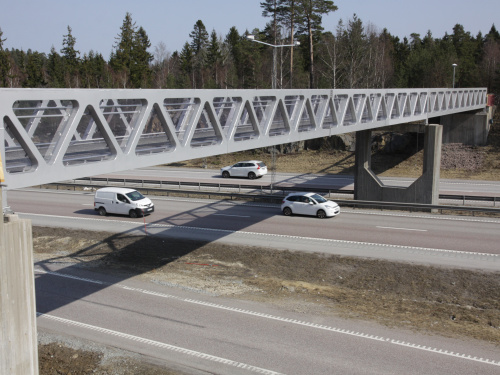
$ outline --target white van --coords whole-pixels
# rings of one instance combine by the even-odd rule
[[[111,187],[105,187],[97,190],[94,197],[94,210],[98,211],[101,216],[106,216],[107,213],[128,215],[132,218],[136,218],[154,212],[154,206],[150,199],[145,197],[139,192],[135,190],[127,188]]]

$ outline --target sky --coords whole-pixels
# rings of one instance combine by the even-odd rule
[[[131,13],[133,22],[144,28],[151,42],[150,52],[154,53],[154,47],[163,42],[169,52],[180,51],[186,41],[190,41],[189,35],[198,19],[202,21],[209,33],[213,30],[224,37],[233,25],[241,33],[255,29],[263,29],[270,19],[262,17],[261,0],[49,0],[0,0],[0,28],[3,32],[4,48],[14,48],[49,53],[53,45],[59,53],[69,25],[81,56],[90,51],[98,52],[108,59],[127,12]],[[457,0],[333,0],[338,10],[323,17],[323,28],[334,33],[340,19],[346,23],[355,13],[365,26],[371,25],[380,31],[385,28],[392,34],[402,38],[416,32],[423,37],[430,30],[435,38],[442,38],[446,33],[451,34],[454,26],[458,23],[474,36],[480,31],[486,35],[493,24],[500,30],[500,0],[477,0],[473,1]]]

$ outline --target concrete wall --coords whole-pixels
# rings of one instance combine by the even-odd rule
[[[475,113],[463,113],[444,116],[440,117],[439,123],[443,126],[443,143],[461,143],[466,145],[479,146],[483,146],[487,144],[487,139],[490,127],[490,114],[486,111],[482,111]]]
[[[0,225],[0,374],[11,375],[38,375],[38,357],[37,346],[36,313],[34,286],[32,231],[31,220],[21,220],[15,215],[2,215]]]

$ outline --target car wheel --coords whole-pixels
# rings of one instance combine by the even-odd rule
[[[130,210],[129,215],[132,218],[137,218],[138,216],[137,212],[135,211],[137,210]]]
[[[287,207],[286,206],[283,210],[283,214],[286,216],[290,216],[292,215],[292,211],[291,208]]]
[[[317,213],[317,217],[322,219],[325,218],[326,218],[326,212],[323,210],[318,210]]]
[[[102,216],[106,216],[107,214],[107,213],[104,207],[100,207],[98,210],[99,215]]]
[[[229,172],[228,171],[224,171],[222,174],[222,177],[225,178],[229,178],[230,176]]]
[[[256,178],[256,174],[254,172],[250,172],[248,175],[248,178],[252,180]]]

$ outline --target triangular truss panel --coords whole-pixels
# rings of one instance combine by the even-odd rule
[[[240,141],[253,139],[259,136],[260,132],[258,124],[258,120],[256,116],[252,106],[249,101],[246,101],[235,130],[234,137],[234,141]]]
[[[217,124],[217,120],[211,106],[208,102],[205,102],[203,109],[198,119],[197,124],[190,142],[191,147],[203,147],[217,144],[222,141],[222,136],[219,128]]]
[[[379,121],[383,121],[387,120],[388,116],[387,105],[385,98],[381,98],[378,106],[376,120]]]
[[[56,152],[56,148],[61,139],[64,129],[69,126],[69,121],[72,115],[77,110],[77,106],[72,100],[41,100],[37,101],[16,101],[13,105],[12,109],[18,121],[24,128],[27,134],[46,162],[50,162],[54,157]]]
[[[428,113],[429,111],[429,106],[428,102],[429,102],[427,93],[420,93],[418,96],[417,105],[421,107],[422,109],[421,113],[417,113],[415,114]]]
[[[252,101],[252,105],[257,121],[261,133],[265,134],[267,129],[270,125],[272,113],[277,105],[276,101],[276,97],[264,96],[255,96]]]
[[[35,169],[38,164],[36,158],[33,154],[32,150],[26,142],[27,136],[24,138],[21,133],[22,129],[18,129],[9,118],[10,117],[4,116],[4,147],[10,151],[6,153],[6,158],[4,162],[6,172],[12,174],[29,172]]]
[[[98,116],[93,107],[89,105],[86,108],[72,136],[71,141],[64,155],[63,160],[64,165],[71,166],[95,162],[112,159],[116,154],[110,140],[112,135],[108,134],[100,121]]]
[[[303,112],[304,102],[304,95],[294,95],[292,96],[285,96],[284,103],[287,115],[290,123],[290,128],[295,129],[296,128]]]
[[[237,120],[237,116],[238,110],[242,103],[242,97],[215,97],[213,101],[215,112],[221,126],[223,133],[226,137],[229,137],[232,127],[236,124]]]
[[[339,124],[335,107],[333,100],[329,100],[322,124],[322,128],[325,129],[329,129],[337,127]]]
[[[100,103],[99,107],[102,114],[121,149],[124,151],[129,144],[132,135],[139,123],[140,117],[144,110],[147,104],[143,99],[103,99]]]
[[[310,99],[307,99],[304,106],[300,116],[300,120],[298,126],[298,131],[301,132],[305,132],[312,131],[316,128],[316,124],[315,115],[311,103]]]
[[[324,113],[325,113],[329,98],[327,95],[312,95],[310,99],[310,101],[313,113],[316,120],[316,124],[321,127],[324,117]]]
[[[390,119],[395,119],[400,117],[400,106],[397,95],[395,94],[386,94],[385,97],[387,105],[388,113]]]
[[[398,95],[398,100],[400,107],[400,114],[404,117],[408,117],[412,115],[411,104],[409,96],[405,93],[401,93],[399,94]]]
[[[284,135],[290,132],[290,127],[286,109],[284,104],[282,100],[279,100],[274,114],[273,119],[269,128],[268,135],[273,136]]]
[[[163,104],[164,108],[174,125],[177,139],[179,142],[183,143],[191,125],[195,114],[195,111],[199,105],[199,101],[192,97],[188,97],[186,98],[170,98],[164,99]]]
[[[167,152],[171,152],[176,148],[175,138],[158,104],[154,104],[153,108],[148,117],[138,143],[135,148],[135,155],[142,156]]]
[[[373,113],[372,103],[374,98],[364,96],[364,97],[361,104],[360,103],[360,108],[358,111],[358,117],[360,122],[363,123],[368,123],[373,122],[374,118]]]

